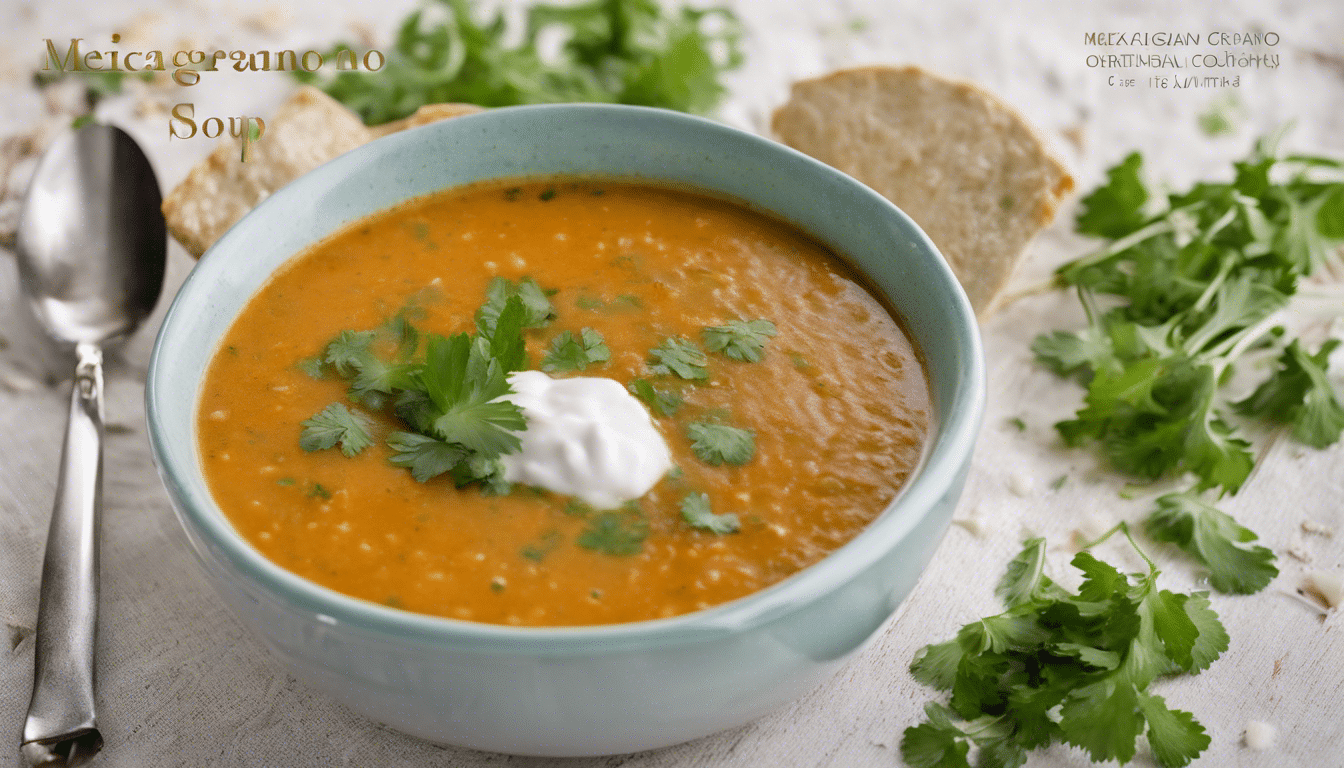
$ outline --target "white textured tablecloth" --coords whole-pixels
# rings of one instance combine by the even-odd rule
[[[731,76],[732,97],[721,113],[726,122],[761,133],[794,79],[862,63],[913,63],[979,83],[1011,103],[1049,140],[1085,190],[1130,149],[1143,150],[1150,169],[1175,184],[1229,173],[1229,160],[1245,153],[1253,137],[1291,119],[1298,124],[1287,143],[1295,149],[1344,155],[1344,6],[1333,0],[1147,3],[1130,0],[1019,3],[787,0],[732,1],[748,30],[746,67]],[[150,461],[142,406],[144,369],[160,313],[108,364],[106,489],[98,666],[100,722],[106,741],[101,766],[543,766],[560,763],[433,746],[372,724],[291,679],[235,621],[199,574]],[[1062,449],[1051,425],[1078,405],[1081,391],[1033,364],[1027,345],[1036,333],[1080,319],[1071,297],[1051,293],[1021,300],[983,324],[990,388],[985,424],[956,524],[898,618],[834,678],[787,708],[740,728],[666,750],[563,764],[655,768],[719,766],[895,766],[902,729],[919,722],[922,704],[935,694],[912,680],[907,666],[918,647],[950,637],[963,622],[998,610],[991,588],[1027,533],[1049,537],[1052,569],[1066,572],[1074,531],[1092,532],[1144,513],[1145,499],[1121,500],[1120,481],[1100,471],[1093,452]],[[1259,469],[1241,493],[1223,505],[1276,551],[1283,574],[1255,597],[1213,596],[1231,635],[1231,649],[1204,674],[1155,684],[1170,705],[1195,712],[1213,741],[1197,766],[1344,767],[1344,635],[1337,612],[1323,614],[1295,594],[1306,571],[1344,569],[1344,445],[1318,452],[1270,435]],[[29,693],[39,572],[67,402],[69,361],[44,344],[18,301],[14,259],[0,248],[0,668],[0,765],[18,765],[17,743]],[[373,30],[382,42],[411,3],[301,2],[132,1],[5,3],[0,10],[0,138],[40,125],[47,113],[29,78],[45,56],[45,39],[85,38],[86,46],[104,48],[114,30],[150,49],[300,47],[351,36],[351,21]],[[1165,90],[1147,85],[1151,72],[1088,67],[1087,55],[1123,52],[1084,43],[1090,32],[1274,32],[1277,69],[1237,68],[1235,133],[1213,139],[1201,134],[1195,117],[1225,93],[1214,89]],[[183,93],[200,115],[269,114],[290,85],[280,76],[222,73]],[[128,126],[148,150],[167,189],[211,148],[207,140],[169,141],[164,114],[137,117],[128,99],[101,108]],[[1030,285],[1086,246],[1069,233],[1071,202],[1056,225],[1036,241],[1015,285]],[[1275,725],[1278,738],[1268,751],[1252,751],[1243,744],[1243,729],[1251,719]],[[1170,588],[1195,588],[1191,567],[1156,547]],[[1082,752],[1060,747],[1031,756],[1030,766],[1086,766]],[[175,244],[170,256],[169,296],[192,264]],[[1344,329],[1319,317],[1304,322],[1316,340]],[[1139,561],[1109,544],[1103,555],[1137,570]],[[1108,85],[1111,75],[1135,77],[1134,88]],[[1180,55],[1226,50],[1205,45]]]

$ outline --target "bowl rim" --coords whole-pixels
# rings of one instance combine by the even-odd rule
[[[703,642],[781,619],[836,591],[879,560],[927,516],[955,483],[970,457],[981,422],[985,397],[984,359],[975,314],[951,269],[922,229],[895,205],[853,178],[783,144],[706,118],[664,109],[606,104],[552,104],[494,108],[382,137],[343,154],[284,186],[249,211],[209,248],[184,281],[157,331],[146,379],[145,406],[152,454],[182,527],[196,531],[233,568],[272,597],[328,625],[342,625],[386,638],[489,652],[531,651],[561,655],[594,655],[606,652]],[[858,535],[817,562],[765,588],[724,603],[677,616],[617,624],[547,627],[501,625],[409,612],[350,596],[312,582],[268,560],[237,532],[207,490],[203,500],[181,478],[188,470],[169,461],[167,430],[159,406],[174,375],[163,351],[179,326],[178,317],[192,312],[188,305],[207,293],[212,253],[231,242],[249,237],[248,227],[257,210],[280,205],[345,178],[362,166],[366,157],[407,147],[438,131],[464,130],[477,122],[512,119],[510,115],[530,113],[541,118],[579,112],[629,116],[667,122],[680,129],[757,145],[804,170],[844,185],[896,218],[918,252],[933,260],[932,269],[951,288],[946,320],[955,331],[959,372],[947,413],[936,413],[921,461],[896,497]],[[742,199],[743,204],[807,231],[765,206]],[[204,370],[194,373],[194,400],[198,403]],[[833,249],[862,276],[867,270]],[[193,538],[192,550],[209,567],[208,561]],[[480,179],[519,178],[518,173]]]

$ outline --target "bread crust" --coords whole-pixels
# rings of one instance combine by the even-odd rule
[[[1073,178],[1016,111],[973,84],[946,79],[915,67],[862,67],[795,83],[789,102],[773,112],[772,129],[781,141],[858,179],[897,205],[929,235],[960,281],[977,313],[984,316],[1010,277],[1030,239],[1052,220],[1060,201],[1073,187]]]
[[[410,117],[373,128],[365,127],[356,114],[315,87],[301,86],[267,122],[263,139],[249,143],[245,163],[240,139],[225,139],[166,196],[161,206],[170,232],[192,256],[198,258],[227,230],[258,203],[299,176],[348,151],[383,135],[482,110],[473,104],[435,104],[423,106]]]

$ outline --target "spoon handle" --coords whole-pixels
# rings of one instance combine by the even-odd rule
[[[95,722],[94,679],[94,653],[97,619],[99,558],[98,527],[102,504],[103,379],[101,350],[96,344],[82,343],[77,346],[78,358],[66,435],[44,559],[35,640],[35,681],[20,748],[29,765],[77,764],[93,756],[103,744]]]

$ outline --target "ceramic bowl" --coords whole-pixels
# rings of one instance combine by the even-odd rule
[[[460,117],[383,138],[331,161],[267,198],[217,242],[195,268],[171,307],[156,341],[147,384],[147,411],[154,456],[179,518],[210,580],[236,615],[294,675],[379,723],[436,742],[525,755],[570,756],[621,753],[679,743],[748,722],[811,690],[875,635],[914,586],[947,529],[967,472],[984,400],[983,360],[974,315],[954,277],[922,230],[892,204],[849,177],[777,143],[711,121],[661,110],[603,105],[555,105],[501,109]],[[483,179],[548,175],[583,175],[667,182],[733,198],[796,225],[851,262],[900,318],[924,357],[931,385],[934,421],[922,464],[897,499],[859,536],[816,564],[756,594],[695,613],[640,623],[574,628],[519,628],[418,615],[351,598],[304,580],[265,559],[235,531],[207,490],[196,443],[195,415],[203,373],[219,341],[246,302],[286,260],[350,221],[443,188]]]

